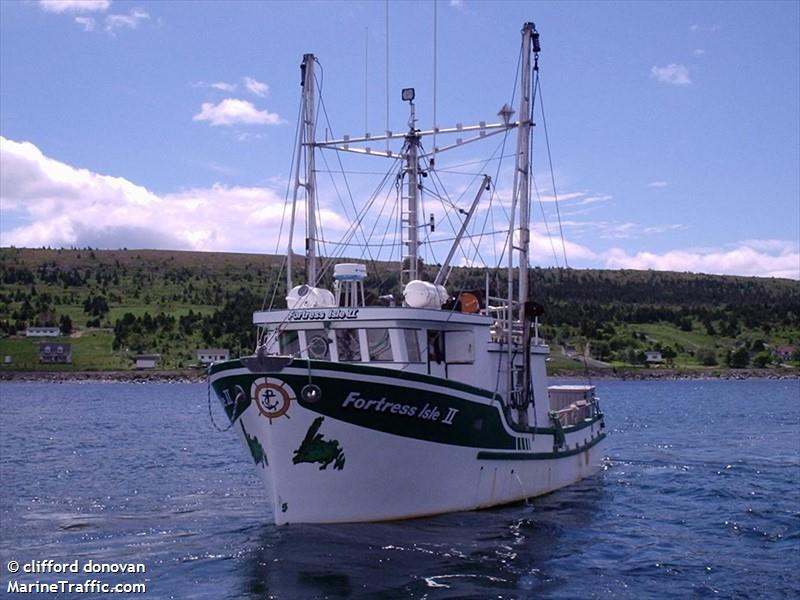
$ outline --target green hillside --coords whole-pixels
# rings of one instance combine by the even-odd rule
[[[224,347],[234,355],[251,352],[256,340],[250,314],[266,305],[286,306],[282,256],[145,250],[39,249],[0,248],[0,357],[11,356],[13,364],[1,367],[5,370],[55,369],[38,364],[36,340],[24,337],[26,326],[60,325],[73,349],[73,363],[62,370],[122,370],[132,368],[132,356],[141,352],[162,354],[161,368],[176,369],[194,365],[197,347]],[[553,349],[552,366],[563,369],[582,369],[585,357],[616,367],[644,367],[646,351],[660,351],[665,366],[690,369],[763,367],[786,370],[788,363],[797,366],[797,355],[781,361],[774,356],[776,348],[800,345],[800,282],[791,280],[699,275],[667,272],[533,269],[530,285],[534,297],[546,310],[541,331]],[[367,286],[370,298],[399,292],[398,277],[384,264],[369,264]],[[460,290],[485,290],[486,272],[480,269],[455,269],[448,286],[451,293]],[[489,272],[491,295],[504,295],[506,272]],[[280,284],[272,299],[274,282]],[[300,261],[294,269],[302,274]]]

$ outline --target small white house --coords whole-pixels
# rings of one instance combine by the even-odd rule
[[[39,359],[40,363],[59,364],[72,364],[72,351],[71,344],[65,343],[39,342]]]
[[[213,363],[228,360],[230,356],[229,350],[216,348],[209,348],[205,349],[197,349],[197,358],[199,363],[204,366],[207,366]]]
[[[772,352],[773,356],[774,356],[782,361],[788,361],[792,359],[796,350],[795,346],[789,345],[782,345],[773,349]]]
[[[38,327],[32,326],[26,328],[25,336],[30,337],[57,337],[61,336],[61,332],[59,327]]]
[[[664,362],[664,360],[660,351],[645,351],[645,362],[648,364],[660,364]]]
[[[140,354],[135,356],[135,369],[151,369],[155,368],[160,360],[160,354]]]

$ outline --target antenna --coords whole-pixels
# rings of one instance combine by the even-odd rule
[[[434,12],[433,35],[433,128],[434,133],[432,139],[433,154],[430,161],[430,169],[434,168],[435,160],[435,156],[437,149],[436,145],[437,117],[437,29],[438,19],[437,2],[433,1]]]
[[[368,98],[368,80],[369,50],[369,29],[368,25],[365,29],[365,80],[364,78],[365,86],[364,92],[365,100],[365,122],[364,131],[369,132],[368,123],[368,105],[369,107]]]
[[[388,0],[385,0],[385,61],[386,84],[385,94],[386,106],[385,113],[386,123],[385,130],[387,138],[386,145],[387,153],[390,149],[389,142],[389,137],[390,133],[389,124],[389,4]]]

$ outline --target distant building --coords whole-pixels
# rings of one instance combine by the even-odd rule
[[[10,355],[5,355],[4,357],[3,364],[6,365],[12,365],[13,363],[13,357]]]
[[[151,369],[155,368],[160,360],[160,354],[139,354],[134,357],[136,369]]]
[[[796,347],[791,345],[783,345],[775,347],[772,351],[772,354],[777,358],[783,361],[788,361],[792,359],[796,351]]]
[[[26,337],[57,337],[61,336],[61,332],[59,327],[27,327],[25,333]]]
[[[229,349],[210,348],[206,349],[197,349],[197,358],[199,363],[204,366],[207,366],[213,363],[228,360],[230,355]]]
[[[571,344],[567,343],[563,343],[563,354],[566,356],[571,357],[577,354],[577,350],[575,346]]]
[[[645,351],[645,362],[648,364],[660,364],[664,362],[662,355],[660,351]]]
[[[71,344],[67,343],[61,343],[41,342],[39,345],[39,359],[40,363],[49,364],[72,364],[72,353]]]

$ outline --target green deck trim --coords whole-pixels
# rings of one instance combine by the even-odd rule
[[[579,454],[593,447],[605,438],[606,434],[600,433],[596,438],[586,445],[570,450],[559,452],[513,452],[479,451],[476,457],[479,460],[545,460],[563,458]]]
[[[501,400],[500,394],[481,388],[459,382],[436,377],[425,374],[414,373],[390,368],[369,366],[357,363],[341,363],[330,361],[309,360],[297,358],[292,361],[288,368],[309,369],[309,361],[311,369],[326,370],[346,373],[388,377],[450,388],[492,400]],[[210,369],[210,374],[215,375],[224,371],[239,368],[245,368],[237,358],[227,361],[213,364]],[[273,375],[277,377],[281,376],[280,372],[258,374],[268,376]]]
[[[491,451],[512,451],[518,448],[519,439],[532,435],[554,435],[554,428],[531,427],[520,430],[510,424],[499,395],[464,384],[426,375],[407,373],[391,369],[325,361],[294,360],[290,366],[292,374],[284,370],[268,373],[242,372],[243,365],[236,359],[213,365],[211,372],[217,376],[212,386],[219,397],[227,390],[229,396],[237,386],[245,391],[246,400],[235,405],[235,414],[228,417],[234,419],[250,405],[249,391],[254,380],[268,376],[286,381],[294,391],[299,405],[320,415],[362,427],[408,438]],[[367,408],[363,410],[346,401],[355,392],[365,399],[402,405],[402,414]],[[313,380],[323,391],[320,401],[308,402],[300,392],[309,381],[309,363],[313,374]],[[567,435],[602,421],[602,413],[594,418],[564,429]],[[430,419],[420,417],[426,407],[438,410],[438,417]],[[483,398],[493,398],[489,404],[463,397],[465,392]],[[425,383],[435,388],[428,390],[415,388],[416,383]],[[381,377],[387,380],[382,382],[364,380],[364,376]],[[452,423],[444,420],[453,409]],[[226,371],[241,371],[226,376]],[[406,414],[412,407],[415,414]]]
[[[586,419],[576,425],[564,426],[562,427],[565,435],[581,430],[603,420],[604,415],[601,411],[592,420]],[[548,434],[552,435],[555,434],[555,428],[549,427],[536,427],[538,428],[533,428],[531,432],[535,434]]]

